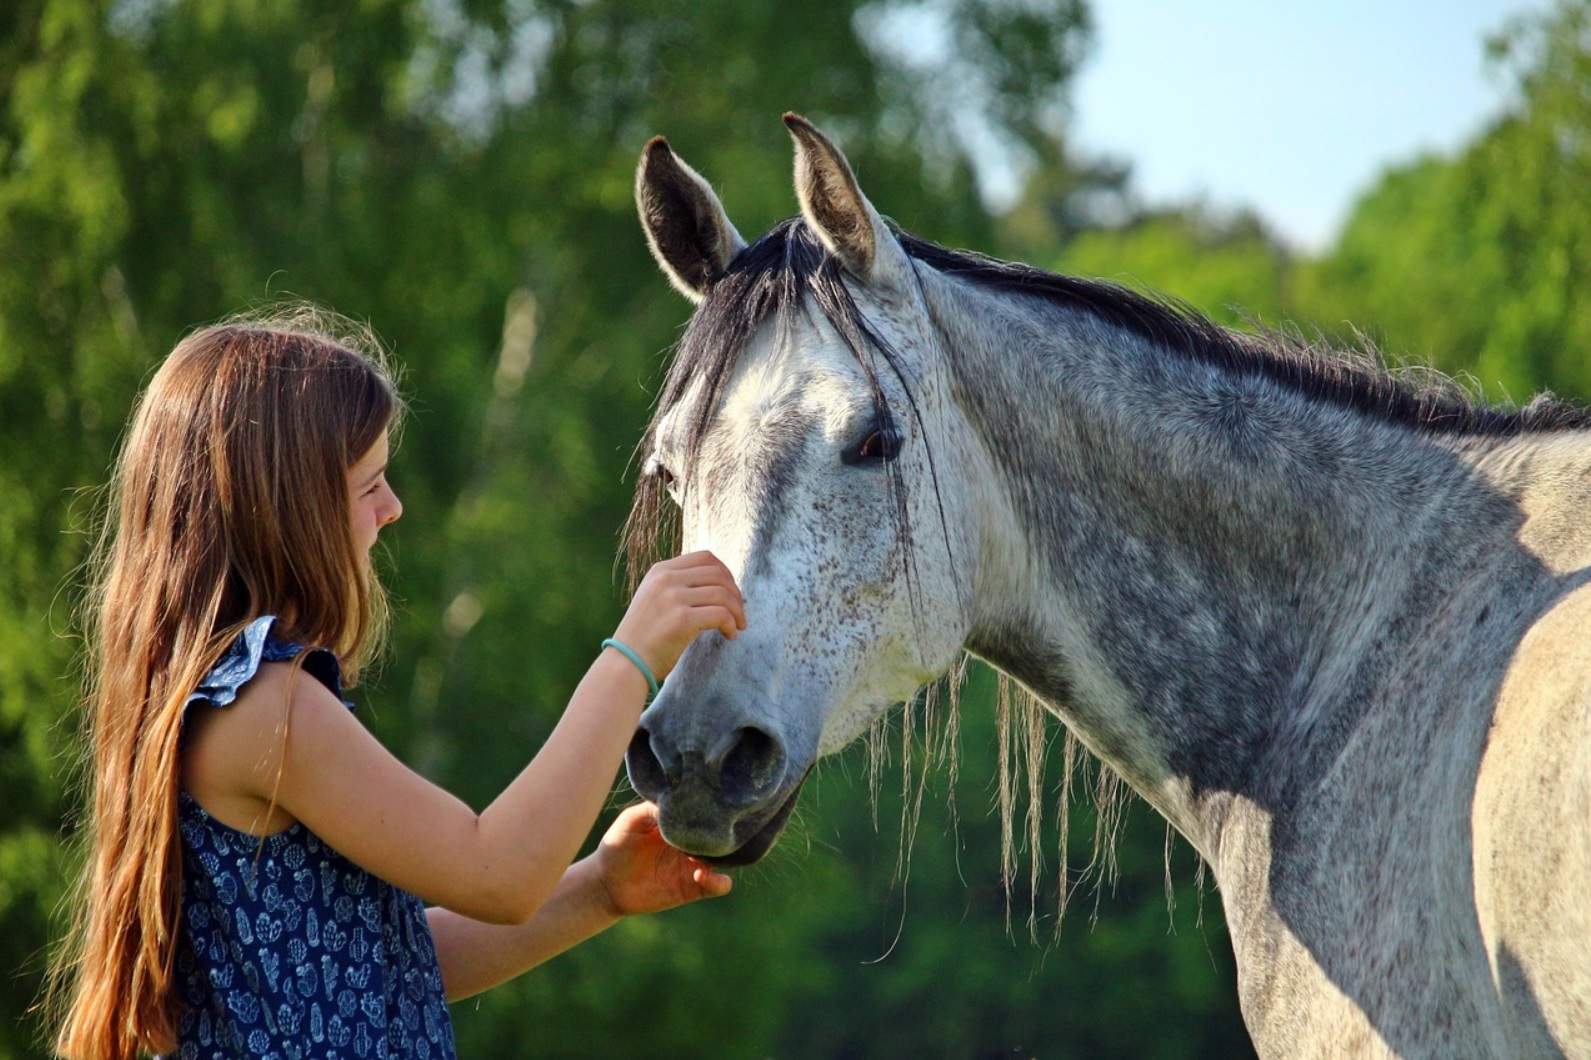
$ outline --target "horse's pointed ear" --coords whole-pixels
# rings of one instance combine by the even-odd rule
[[[787,113],[782,117],[795,142],[795,190],[805,220],[851,273],[873,282],[890,282],[903,275],[908,265],[905,253],[884,221],[864,196],[844,155],[821,131],[800,115]]]
[[[675,155],[664,138],[655,136],[643,151],[636,178],[636,199],[641,220],[652,253],[675,287],[694,303],[701,303],[712,283],[722,277],[730,261],[746,246],[710,185],[701,176]]]

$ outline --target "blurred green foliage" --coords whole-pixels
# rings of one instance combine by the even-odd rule
[[[792,211],[789,144],[777,114],[794,107],[839,136],[878,206],[924,237],[1165,289],[1227,320],[1356,322],[1387,345],[1523,396],[1543,384],[1591,395],[1591,200],[1591,83],[1586,0],[1520,24],[1493,45],[1518,87],[1514,106],[1461,153],[1393,170],[1359,205],[1340,242],[1317,260],[1291,254],[1253,216],[1132,208],[1125,165],[1075,159],[1066,147],[1065,90],[1089,40],[1082,0],[810,0],[798,5],[715,0],[373,0],[332,6],[300,0],[15,0],[0,10],[0,834],[0,968],[0,1057],[38,1054],[31,1020],[52,912],[68,873],[75,689],[72,609],[95,496],[139,384],[186,328],[257,303],[302,296],[372,322],[403,364],[414,411],[392,475],[408,509],[387,557],[400,613],[389,663],[358,695],[375,730],[404,759],[478,806],[487,803],[538,747],[622,603],[612,567],[630,457],[667,351],[688,311],[652,267],[631,207],[632,167],[647,136],[662,132],[716,187],[748,237]],[[1216,894],[1198,891],[1193,855],[1139,805],[1120,844],[1121,881],[1077,897],[1058,943],[1033,945],[1023,925],[1030,896],[1018,894],[1008,934],[993,796],[992,681],[976,672],[962,704],[960,778],[935,769],[903,879],[899,819],[912,768],[885,765],[876,799],[860,748],[825,765],[806,795],[793,834],[725,900],[627,924],[454,1013],[463,1055],[1235,1056],[1246,1051]],[[1026,166],[1029,194],[1002,218],[989,215],[978,190],[990,164]],[[1170,858],[1174,911],[1162,881]]]
[[[1591,3],[1563,0],[1549,11],[1519,16],[1486,43],[1491,58],[1511,87],[1504,113],[1451,157],[1427,155],[1387,170],[1358,202],[1334,244],[1317,256],[1299,255],[1266,231],[1263,220],[1247,212],[1225,213],[1200,206],[1132,212],[1126,222],[1083,230],[1042,263],[1067,271],[1100,276],[1171,293],[1230,325],[1298,325],[1346,343],[1369,340],[1394,361],[1434,366],[1462,376],[1495,403],[1522,403],[1544,388],[1583,400],[1591,398],[1591,111]],[[1001,229],[1052,213],[1037,181]]]
[[[1452,159],[1428,157],[1389,173],[1366,196],[1310,284],[1311,307],[1323,315],[1349,317],[1354,309],[1390,348],[1440,366],[1470,372],[1493,399],[1522,402],[1545,386],[1585,398],[1591,389],[1591,195],[1591,4],[1563,3],[1554,16],[1521,19],[1490,43],[1493,59],[1510,74],[1515,103],[1499,121]]]

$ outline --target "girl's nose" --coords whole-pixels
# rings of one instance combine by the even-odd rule
[[[403,504],[396,494],[392,492],[390,501],[381,515],[380,526],[385,526],[397,521],[403,513]]]

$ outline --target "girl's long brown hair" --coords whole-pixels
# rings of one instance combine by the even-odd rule
[[[177,1003],[174,969],[179,927],[182,858],[177,829],[180,737],[185,699],[245,624],[269,613],[292,639],[335,651],[350,685],[382,638],[386,601],[352,540],[346,472],[396,420],[402,405],[378,347],[365,331],[311,309],[264,321],[223,323],[194,333],[177,345],[139,401],[110,483],[105,527],[95,550],[85,622],[88,648],[86,746],[91,779],[85,865],[75,893],[72,927],[51,972],[58,1052],[70,1058],[120,1058],[175,1048]]]

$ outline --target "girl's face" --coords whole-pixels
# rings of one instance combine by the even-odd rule
[[[353,540],[360,553],[367,557],[377,538],[378,530],[401,517],[403,505],[385,478],[389,455],[389,441],[384,431],[372,446],[348,471]]]

